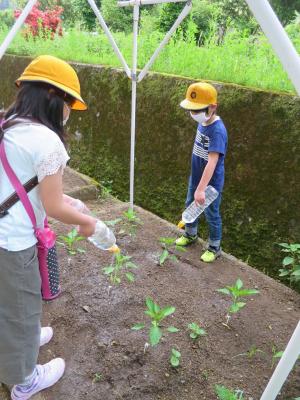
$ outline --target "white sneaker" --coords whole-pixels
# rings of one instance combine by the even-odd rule
[[[31,386],[25,389],[20,386],[22,385],[15,385],[12,390],[11,395],[11,400],[27,400],[37,393],[53,385],[63,376],[65,369],[65,364],[64,360],[60,358],[52,359],[49,363],[42,365],[36,365],[37,375],[33,382]]]
[[[42,346],[48,343],[49,343],[53,336],[53,329],[50,327],[42,327],[41,329],[40,342],[40,346]]]

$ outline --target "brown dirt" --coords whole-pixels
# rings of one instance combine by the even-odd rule
[[[38,400],[120,400],[215,400],[214,384],[223,384],[232,389],[243,389],[246,399],[258,400],[272,374],[271,362],[273,345],[279,350],[284,349],[299,319],[300,295],[250,267],[225,254],[215,264],[207,265],[199,261],[199,254],[203,246],[200,242],[190,247],[187,253],[178,253],[179,262],[168,261],[161,268],[157,262],[161,249],[157,239],[162,236],[174,237],[180,233],[176,227],[150,213],[138,208],[138,215],[144,223],[138,227],[136,237],[124,233],[117,235],[119,244],[125,254],[132,256],[132,261],[141,267],[136,271],[136,282],[131,284],[124,281],[118,286],[113,288],[101,269],[112,261],[112,255],[98,250],[87,242],[80,242],[80,246],[86,249],[86,253],[70,257],[62,247],[58,248],[61,268],[62,295],[56,300],[44,305],[43,324],[52,326],[56,332],[53,341],[41,350],[40,359],[42,363],[56,356],[62,356],[67,362],[66,375],[57,385],[34,398]],[[144,346],[148,339],[146,331],[133,332],[129,327],[138,322],[147,322],[144,303],[147,296],[151,297],[161,306],[171,305],[177,307],[174,315],[167,318],[165,325],[173,325],[181,329],[177,334],[166,334],[158,346],[150,349],[144,355]],[[245,308],[231,319],[230,330],[223,325],[229,300],[215,290],[219,288],[232,284],[240,277],[247,288],[258,288],[261,294],[249,298]],[[129,206],[112,198],[105,201],[91,201],[88,205],[102,220],[111,220],[122,215]],[[289,400],[300,395],[299,365],[296,365],[278,399]],[[189,338],[186,327],[189,322],[196,322],[207,330],[208,335],[195,343]],[[182,355],[181,366],[175,370],[169,364],[170,351],[172,347],[179,349]],[[239,354],[247,352],[253,345],[265,353],[258,352],[252,359]],[[75,186],[70,169],[64,186],[67,191]],[[69,228],[55,221],[53,225],[58,234],[65,234]],[[9,399],[0,388],[0,400]],[[95,374],[101,375],[100,381],[95,381]],[[117,233],[122,228],[116,225]]]
[[[68,369],[63,380],[43,395],[46,400],[82,399],[99,400],[129,399],[134,400],[185,400],[216,399],[213,388],[217,383],[245,391],[245,398],[258,399],[272,373],[271,362],[272,346],[283,349],[295,327],[299,317],[300,299],[298,294],[246,265],[223,257],[211,266],[199,261],[200,243],[190,248],[188,252],[179,254],[180,262],[168,262],[160,268],[156,261],[161,250],[157,240],[161,236],[174,236],[179,233],[175,227],[148,212],[139,209],[139,215],[144,224],[138,228],[135,238],[125,234],[119,236],[119,244],[125,253],[132,256],[138,266],[136,282],[132,284],[122,281],[120,286],[109,289],[110,284],[101,271],[104,266],[110,263],[112,256],[96,249],[88,243],[81,244],[88,252],[69,258],[63,248],[59,248],[63,293],[60,298],[44,306],[44,323],[52,326],[55,331],[55,337],[51,345],[41,351],[41,361],[45,361],[55,355],[65,357]],[[149,295],[161,306],[172,305],[176,307],[176,313],[165,322],[180,328],[180,333],[166,335],[161,344],[144,353],[144,345],[147,340],[146,331],[135,332],[129,329],[136,322],[146,321],[144,299]],[[247,288],[257,287],[262,293],[249,299],[246,308],[233,317],[229,329],[222,325],[229,301],[215,290],[233,283],[239,276]],[[102,202],[93,202],[89,204],[102,220],[114,219],[128,208],[126,204],[113,200]],[[299,366],[296,366],[283,389],[280,399],[290,399],[300,394]],[[193,320],[207,330],[208,335],[195,343],[189,339],[186,328],[187,324]],[[182,356],[181,366],[176,370],[170,367],[168,360],[172,346],[180,349]],[[250,359],[245,356],[236,356],[247,351],[254,345],[266,354],[259,353]],[[55,229],[62,234],[67,228],[55,223]],[[93,381],[95,374],[102,374],[99,382]],[[89,306],[89,312],[84,311],[83,306]]]

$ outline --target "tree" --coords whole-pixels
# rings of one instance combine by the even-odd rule
[[[210,28],[211,21],[217,19],[219,12],[218,7],[209,0],[197,0],[193,2],[193,8],[191,14],[182,22],[181,28],[185,34],[190,20],[195,24],[196,29],[195,30],[196,40],[202,43],[204,39],[209,32]],[[158,27],[161,31],[166,32],[170,29],[182,10],[183,9],[183,5],[179,3],[169,3],[162,5],[161,9],[158,22]]]
[[[300,0],[271,0],[270,2],[282,23],[285,25],[290,22],[295,18],[295,11],[300,12]]]
[[[132,7],[121,7],[117,6],[117,1],[109,0],[102,0],[102,5],[101,9],[103,17],[109,26],[113,31],[122,31],[128,33],[132,28]]]

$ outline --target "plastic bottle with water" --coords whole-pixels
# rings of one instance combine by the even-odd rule
[[[97,220],[94,234],[87,239],[98,248],[102,250],[107,250],[113,252],[119,252],[119,248],[116,244],[116,239],[114,233],[107,227],[105,223],[100,220]],[[80,212],[91,215],[90,211],[82,201],[78,199],[74,199],[68,196],[65,196],[65,201],[70,205]]]
[[[206,189],[205,192],[205,203],[202,205],[197,205],[194,200],[187,209],[183,212],[182,216],[182,220],[186,223],[190,223],[194,222],[209,205],[218,197],[219,193],[215,188],[209,185]]]
[[[114,233],[106,226],[104,222],[97,220],[94,234],[87,239],[98,248],[102,250],[107,250],[115,252],[118,248],[116,244],[116,239]]]

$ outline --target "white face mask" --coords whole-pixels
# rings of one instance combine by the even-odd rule
[[[194,115],[191,111],[190,113],[191,117],[197,122],[200,124],[201,124],[208,121],[210,118],[210,116],[206,116],[206,113],[204,112],[199,113],[195,114]]]
[[[70,107],[65,103],[67,110],[68,110],[67,115],[63,120],[63,125],[64,127],[67,123],[69,119],[70,115]]]

